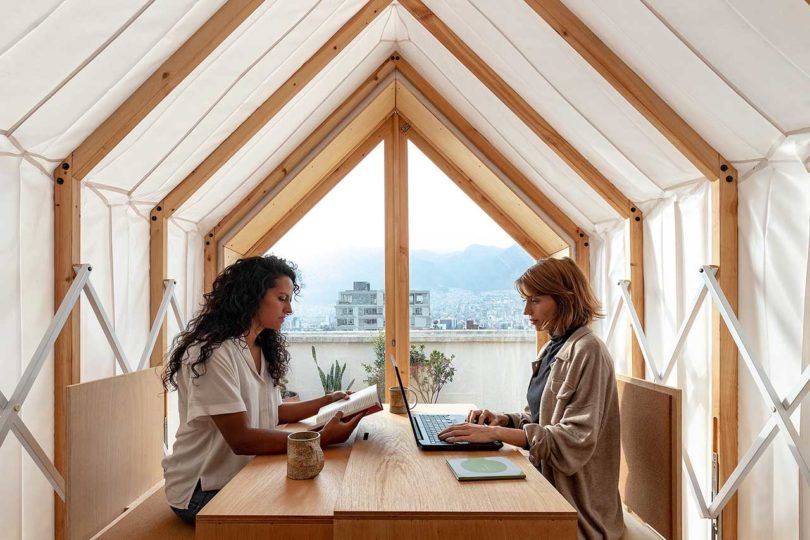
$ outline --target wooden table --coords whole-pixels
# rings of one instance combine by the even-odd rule
[[[261,456],[249,463],[198,515],[197,539],[260,539],[268,536],[308,540],[366,538],[401,540],[412,539],[496,538],[576,538],[576,512],[516,449],[508,446],[498,452],[422,452],[416,447],[407,417],[383,412],[365,418],[358,428],[353,444],[327,449],[325,469],[313,480],[297,481],[286,479],[286,456]],[[448,457],[467,457],[472,456],[506,455],[523,469],[528,479],[459,483],[445,462]],[[467,412],[471,405],[418,405],[420,412]]]

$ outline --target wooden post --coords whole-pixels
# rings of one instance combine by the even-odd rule
[[[410,368],[409,361],[409,326],[410,318],[409,289],[409,263],[407,159],[407,139],[401,131],[402,127],[400,117],[394,114],[391,132],[385,141],[385,286],[386,361],[385,376],[386,389],[397,382],[388,358],[394,354],[400,369],[404,385],[408,385]]]
[[[80,180],[73,175],[73,158],[71,154],[54,170],[54,310],[58,309],[73,282],[75,275],[73,266],[81,263],[80,240],[80,215],[81,199]],[[54,345],[54,465],[63,477],[66,477],[66,415],[65,390],[68,385],[79,383],[81,374],[80,349],[80,302],[77,301]],[[55,509],[55,538],[62,540],[66,533],[66,509],[62,500],[54,493]]]
[[[160,306],[164,291],[164,280],[168,278],[167,258],[168,254],[168,221],[161,205],[157,205],[150,214],[150,267],[149,271],[150,281],[150,320],[154,321]],[[167,351],[167,323],[165,317],[150,358],[150,367],[162,366],[164,357]]]
[[[590,245],[589,236],[580,230],[575,237],[575,244],[576,248],[575,259],[577,265],[582,271],[589,282],[590,280]]]
[[[208,293],[212,291],[213,283],[218,273],[218,254],[217,241],[212,230],[205,238],[204,251],[203,276],[203,292]]]
[[[712,415],[718,426],[719,481],[722,486],[738,463],[738,351],[731,335],[716,308],[712,310]],[[725,164],[726,176],[712,184],[712,249],[713,263],[719,267],[717,279],[733,311],[738,312],[738,212],[737,171]],[[724,538],[737,538],[737,494],[724,507],[721,517]]]
[[[627,275],[631,283],[630,288],[630,295],[643,329],[645,320],[644,297],[643,248],[643,218],[640,211],[633,207],[632,212],[637,215],[630,217],[626,222],[626,229],[627,233],[626,244],[628,251],[627,264],[628,268]],[[630,325],[627,330],[632,338],[629,342],[632,371],[632,376],[641,379],[645,379],[645,368],[644,359],[636,336]]]

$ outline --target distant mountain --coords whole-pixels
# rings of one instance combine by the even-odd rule
[[[476,292],[495,290],[512,289],[514,280],[534,262],[517,244],[507,248],[473,245],[460,252],[442,253],[420,250],[412,251],[410,272],[411,288],[434,290],[462,289]],[[372,289],[384,289],[384,253],[382,248],[362,248],[329,255],[326,260],[301,262],[301,270],[303,285],[301,301],[306,304],[335,304],[339,290],[351,289],[354,281],[369,281]]]

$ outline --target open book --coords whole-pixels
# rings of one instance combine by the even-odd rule
[[[321,408],[316,415],[301,421],[301,423],[311,428],[319,428],[325,425],[338,411],[342,411],[344,420],[348,419],[358,413],[365,412],[369,414],[383,410],[375,385],[351,394],[348,399],[336,401]]]

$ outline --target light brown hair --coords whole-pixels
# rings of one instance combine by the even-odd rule
[[[560,259],[552,258],[541,259],[515,281],[516,288],[524,298],[547,295],[553,298],[557,306],[556,316],[548,325],[548,331],[553,335],[563,335],[568,328],[588,325],[595,319],[603,317],[600,304],[593,292],[584,274],[572,259],[565,257]]]

